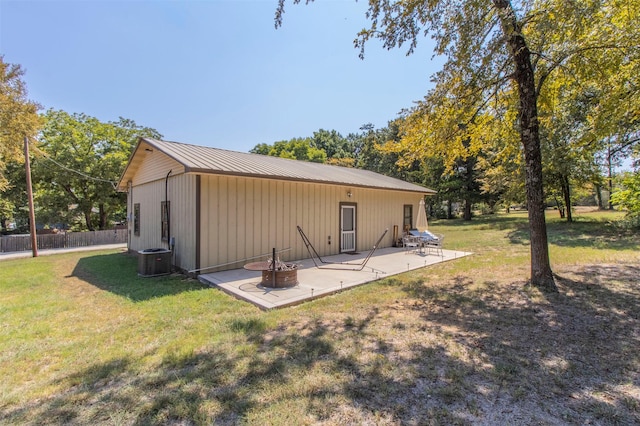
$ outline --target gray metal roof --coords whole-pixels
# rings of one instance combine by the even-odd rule
[[[321,183],[407,191],[425,194],[435,194],[433,190],[414,184],[366,170],[293,160],[250,153],[236,152],[222,149],[144,138],[139,143],[146,142],[183,165],[187,173],[223,174]]]

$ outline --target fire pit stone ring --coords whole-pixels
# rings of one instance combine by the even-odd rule
[[[244,265],[244,269],[254,271],[262,271],[262,282],[260,283],[263,287],[272,288],[284,288],[293,287],[298,284],[297,275],[297,271],[298,265],[293,263],[286,263],[278,261],[276,263],[274,272],[274,265],[272,261],[265,261],[261,262],[254,262]]]

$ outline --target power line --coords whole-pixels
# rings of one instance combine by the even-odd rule
[[[117,182],[105,179],[93,177],[77,170],[72,169],[58,162],[52,158],[47,154],[36,146],[33,146],[38,152],[41,155],[46,159],[52,162],[61,168],[68,171],[79,175],[83,177],[94,181],[105,182],[110,183],[115,190],[117,187]]]

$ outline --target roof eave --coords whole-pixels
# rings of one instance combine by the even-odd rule
[[[123,172],[116,188],[118,192],[127,192],[128,188],[128,183],[131,179],[130,178],[125,181],[125,179],[138,152],[140,148],[143,143],[147,144],[182,165],[187,169],[187,165],[178,158],[168,153],[155,143],[154,139],[143,137],[139,137],[138,142],[132,153],[126,166]]]
[[[434,195],[438,192],[431,189],[422,187],[418,189],[385,187],[379,186],[358,184],[354,183],[328,182],[330,181],[299,178],[284,176],[272,175],[266,176],[262,174],[241,173],[208,169],[193,168],[185,167],[185,173],[216,175],[234,176],[284,181],[301,182],[320,184],[372,189],[398,191],[418,193],[428,195]]]
[[[143,139],[142,137],[139,137],[136,146],[133,151],[129,158],[128,162],[123,171],[117,184],[116,189],[119,192],[127,192],[128,188],[128,183],[130,179],[125,180],[126,178],[132,163],[142,143]]]

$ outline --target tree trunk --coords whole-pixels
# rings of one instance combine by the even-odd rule
[[[447,219],[452,219],[453,217],[452,206],[452,202],[453,201],[449,200],[447,202]]]
[[[572,210],[570,187],[568,176],[562,174],[561,178],[561,182],[564,201],[567,211],[567,222],[571,223],[573,222],[571,208]]]
[[[474,195],[474,185],[475,175],[474,177],[475,161],[476,157],[469,155],[463,163],[464,169],[464,199],[465,203],[463,216],[463,220],[468,221],[472,220],[472,207]],[[464,142],[464,146],[468,151],[470,144],[470,140],[468,137]]]
[[[565,217],[565,211],[564,207],[560,202],[557,197],[558,196],[554,196],[554,200],[555,200],[558,211],[561,219],[564,219]]]
[[[472,202],[470,199],[470,194],[467,194],[467,198],[465,199],[465,203],[463,216],[463,220],[468,221],[472,220]]]
[[[613,183],[612,181],[613,177],[612,168],[613,170],[612,161],[612,156],[611,149],[609,146],[608,151],[607,159],[608,167],[608,188],[609,192],[608,197],[608,208],[609,210],[613,210],[613,205],[611,201],[611,196],[613,188]]]
[[[95,230],[92,225],[91,222],[91,209],[84,211],[85,223],[89,231],[93,231]]]
[[[519,112],[521,141],[524,148],[526,193],[530,234],[531,266],[531,284],[543,290],[558,292],[550,265],[543,193],[542,166],[537,109],[537,98],[533,68],[531,62],[531,55],[511,3],[506,0],[492,0],[499,14],[502,28],[514,65],[514,78],[517,85],[519,97]]]
[[[596,191],[596,195],[598,208],[599,210],[603,210],[604,208],[602,196],[602,189],[601,185],[597,184],[595,185]]]
[[[105,208],[104,203],[99,203],[99,230],[103,230],[107,228],[107,214]]]
[[[489,214],[495,214],[496,212],[496,206],[497,202],[491,199],[492,200],[487,201],[486,204],[488,208],[489,212]]]

